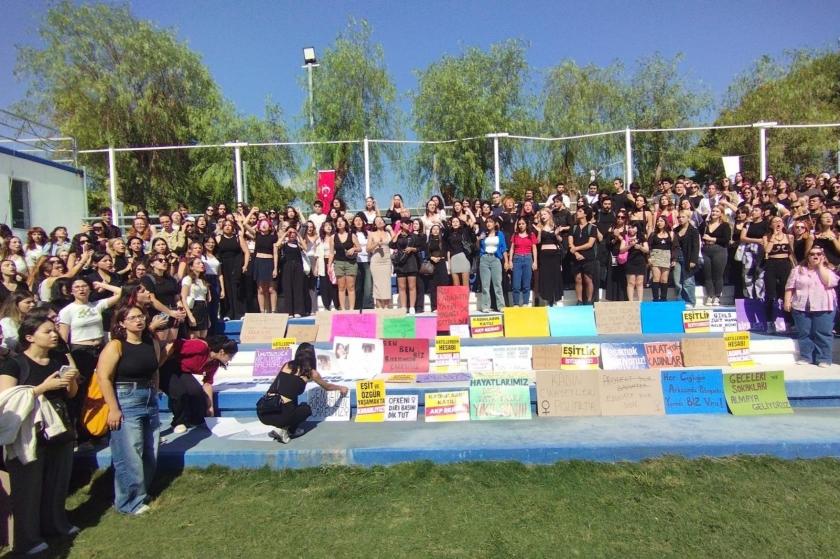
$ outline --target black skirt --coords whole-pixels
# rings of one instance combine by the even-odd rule
[[[189,330],[194,331],[198,331],[207,330],[209,327],[209,319],[208,306],[206,301],[195,301],[191,311],[195,320],[195,325],[189,325]]]

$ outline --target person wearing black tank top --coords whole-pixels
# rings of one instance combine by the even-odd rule
[[[765,294],[765,309],[767,325],[767,333],[775,332],[775,315],[778,302],[784,299],[784,289],[794,264],[793,255],[793,236],[786,233],[783,219],[777,215],[770,220],[770,230],[764,238],[764,251],[766,255],[764,276]]]
[[[107,422],[110,429],[110,447],[114,466],[115,508],[122,514],[139,515],[148,512],[148,491],[156,469],[160,432],[160,423],[157,394],[159,383],[159,345],[146,328],[146,313],[138,306],[123,306],[115,313],[111,333],[112,338],[100,355],[96,371],[104,399],[109,409]]]

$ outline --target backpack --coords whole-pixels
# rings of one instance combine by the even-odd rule
[[[107,420],[110,409],[106,402],[102,393],[97,374],[95,372],[91,377],[86,396],[81,409],[81,423],[92,437],[102,437],[109,431]],[[118,345],[119,356],[122,356],[122,344],[121,341]]]

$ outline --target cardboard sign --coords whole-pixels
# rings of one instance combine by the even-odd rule
[[[682,301],[663,301],[653,302],[649,301],[647,302],[642,302],[640,307],[641,317],[642,332],[646,334],[679,333],[683,333],[683,326],[682,313],[685,309],[685,303]]]
[[[260,349],[256,350],[253,364],[252,373],[253,377],[273,377],[277,375],[282,367],[292,359],[292,353],[289,347],[284,349],[276,349],[266,350]]]
[[[557,307],[552,307],[548,308],[548,316],[550,335],[553,337],[573,337],[596,336],[597,332],[593,307],[588,305],[583,306]]]
[[[724,389],[727,403],[733,415],[793,414],[793,410],[789,403],[784,382],[784,371],[774,371],[772,372],[747,372],[729,373],[724,375]]]
[[[429,373],[418,378],[418,382],[427,383],[431,383],[444,382],[448,383],[468,381],[472,378],[470,373],[457,372],[455,373]]]
[[[648,368],[645,345],[641,343],[606,343],[601,345],[601,358],[603,369],[608,370],[647,369]]]
[[[429,347],[426,340],[413,339],[386,339],[382,341],[384,353],[383,372],[388,373],[406,372],[425,373],[429,371]]]
[[[469,421],[470,417],[469,393],[467,390],[440,392],[425,392],[425,422]]]
[[[685,333],[705,333],[710,331],[710,323],[711,311],[707,309],[697,309],[693,310],[687,310],[682,312],[683,328]]]
[[[501,345],[492,347],[492,355],[493,367],[496,372],[530,371],[532,368],[532,347],[529,345]],[[487,348],[480,348],[486,351]]]
[[[550,334],[548,322],[548,307],[504,307],[504,325],[505,337],[548,337]]]
[[[599,391],[602,414],[606,416],[649,415],[664,415],[664,402],[659,371],[651,370],[629,370],[631,371],[599,372]]]
[[[527,376],[491,376],[474,377],[471,381],[469,395],[471,420],[531,419],[530,390]]]
[[[294,338],[299,343],[315,343],[317,339],[318,326],[314,324],[289,324],[287,328],[286,335],[287,338]]]
[[[344,337],[367,338],[372,339],[377,338],[376,331],[376,315],[370,314],[355,314],[337,314],[332,316],[331,342],[337,337]]]
[[[727,409],[723,385],[723,375],[721,369],[696,369],[688,370],[669,369],[661,371],[661,380],[666,414],[727,413]]]
[[[706,367],[725,366],[729,363],[725,345],[722,338],[714,337],[716,338],[684,338],[681,343],[682,348],[683,362],[685,367]]]
[[[425,339],[429,341],[434,340],[437,334],[437,318],[433,316],[428,316],[424,317],[415,317],[415,329],[416,331],[415,336],[420,339]]]
[[[413,394],[411,395],[386,395],[386,410],[385,421],[398,421],[409,422],[416,421],[417,417],[419,395]]]
[[[729,365],[734,367],[747,366],[752,366],[755,364],[752,358],[750,350],[750,332],[731,332],[724,334],[724,342],[726,346],[728,361]]]
[[[450,326],[454,324],[468,324],[469,318],[469,290],[468,286],[437,286],[437,299],[440,303],[437,308],[437,332],[449,333]]]
[[[332,331],[332,324],[333,316],[341,314],[357,315],[360,313],[355,310],[348,310],[344,311],[340,310],[334,310],[330,311],[324,310],[316,312],[315,320],[315,324],[317,328],[316,338],[316,342],[332,342],[333,338]]]
[[[640,303],[637,301],[611,302],[594,302],[594,308],[595,320],[598,334],[639,334],[642,332],[640,308]]]
[[[272,340],[272,349],[281,349],[290,348],[297,343],[296,338],[284,337],[286,338],[276,338]]]
[[[384,353],[383,340],[362,338],[336,337],[333,342],[332,367],[333,371],[341,373],[344,379],[351,380],[369,379],[381,373],[384,365]]]
[[[553,417],[582,416],[596,416],[601,414],[599,391],[599,378],[597,374],[584,371],[537,371],[536,375],[537,393],[537,412],[540,416]]]
[[[285,334],[289,315],[278,313],[246,313],[243,320],[240,336],[240,342],[244,344],[253,343],[270,344],[274,338],[281,337]]]
[[[383,317],[382,339],[403,338],[416,338],[416,324],[415,317],[406,315],[401,317]]]
[[[313,411],[308,421],[349,421],[351,415],[350,396],[341,396],[340,391],[327,391],[319,386],[317,386],[307,391],[307,402]]]
[[[562,344],[562,351],[560,368],[563,370],[598,370],[600,359],[600,348],[599,344]]]
[[[378,380],[371,380],[367,381],[361,381],[356,383],[356,395],[357,401],[356,422],[380,422],[384,421],[385,415],[385,385],[384,381]]]
[[[532,346],[532,366],[533,370],[554,370],[559,369],[562,355],[562,346],[559,344],[540,344]]]
[[[479,315],[470,317],[470,325],[471,337],[479,339],[503,337],[504,333],[502,319],[502,315],[496,314],[492,315]]]
[[[733,332],[738,331],[737,311],[718,310],[716,309],[711,311],[709,332]]]
[[[671,341],[669,342],[650,342],[644,344],[646,359],[648,363],[648,367],[652,369],[661,368],[684,367],[680,341]]]

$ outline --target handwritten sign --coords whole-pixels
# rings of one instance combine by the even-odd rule
[[[419,372],[424,373],[429,371],[429,348],[427,340],[421,340],[413,339],[386,339],[382,341],[384,352],[383,373],[411,372]]]
[[[404,373],[398,373],[394,374],[388,374],[381,378],[387,383],[392,383],[411,384],[416,382],[417,376],[416,374]]]
[[[370,314],[356,314],[336,314],[332,316],[331,341],[338,337],[376,338],[376,315]]]
[[[469,393],[467,390],[439,392],[425,392],[425,422],[432,422],[468,421],[470,418]]]
[[[548,322],[548,316],[547,307],[504,307],[504,323],[505,337],[509,338],[514,337],[548,337],[550,333]]]
[[[384,421],[385,415],[385,382],[381,380],[370,380],[368,381],[361,381],[356,383],[357,410],[356,415],[356,422],[380,422]]]
[[[601,345],[601,358],[604,370],[644,369],[648,368],[645,347],[643,343],[606,343]]]
[[[597,332],[593,307],[588,305],[581,306],[548,307],[548,315],[550,335],[554,337],[573,337],[596,336]]]
[[[252,375],[255,377],[264,377],[268,376],[273,377],[279,372],[282,366],[289,362],[292,358],[291,348],[289,348],[274,350],[264,350],[260,349],[256,350],[253,364]]]
[[[689,367],[707,367],[724,366],[728,364],[728,357],[724,343],[722,338],[684,338],[681,342],[684,366]]]
[[[442,332],[449,333],[451,324],[468,324],[469,318],[469,290],[468,286],[437,286],[437,300],[442,303],[437,306],[437,332]]]
[[[493,357],[471,356],[467,358],[467,369],[471,374],[482,373],[493,373],[494,370]]]
[[[406,316],[406,308],[396,307],[398,308],[370,309],[362,310],[362,314],[368,315],[372,315],[376,317],[376,332],[374,337],[380,338],[384,338],[384,327],[385,319],[392,318],[398,318]],[[401,337],[414,337],[413,335],[411,336],[398,336]]]
[[[532,347],[529,345],[501,345],[492,347],[492,356],[494,371],[499,372],[530,371],[532,362]],[[488,348],[481,348],[485,350]]]
[[[416,338],[416,321],[414,316],[402,316],[400,317],[383,317],[383,332],[382,336],[384,339],[395,338]]]
[[[471,378],[471,373],[456,372],[454,373],[429,373],[418,378],[418,382],[427,383],[445,383],[469,381]]]
[[[460,338],[456,336],[437,336],[435,339],[435,346],[436,360],[443,356],[457,355],[460,356],[461,347]]]
[[[536,375],[537,393],[537,413],[541,416],[551,417],[596,416],[601,415],[598,375],[583,371],[537,371]]]
[[[274,338],[272,341],[272,349],[283,349],[290,348],[297,343],[296,338],[284,337],[286,338]]]
[[[287,328],[286,335],[287,338],[292,338],[296,339],[297,343],[316,343],[318,326],[314,324],[289,324]]]
[[[285,334],[289,315],[278,313],[246,313],[243,320],[240,336],[240,341],[244,344],[253,343],[270,344],[274,338],[280,337]]]
[[[532,368],[535,370],[542,370],[559,369],[562,355],[562,346],[558,344],[537,344],[532,347]]]
[[[491,376],[474,377],[471,381],[469,395],[471,420],[531,419],[531,414],[529,380],[526,376]]]
[[[334,310],[330,311],[326,310],[321,310],[316,313],[315,320],[315,326],[317,327],[316,336],[316,342],[332,342],[333,338],[332,331],[332,324],[333,316],[341,314],[358,315],[358,311],[352,310],[348,310],[344,311],[340,310]]]
[[[502,315],[495,314],[493,315],[488,315],[470,316],[470,323],[471,337],[480,339],[489,338],[495,338],[502,337],[504,334],[502,319]]]
[[[661,371],[662,390],[667,414],[727,413],[727,409],[723,385],[723,377],[721,369],[670,369]]]
[[[628,302],[619,302],[612,301],[608,302],[598,302],[594,303],[595,320],[599,334],[640,334],[642,330],[641,319],[640,302],[636,301]]]
[[[600,347],[599,344],[562,344],[562,352],[560,368],[563,370],[599,370]]]
[[[728,362],[732,367],[751,366],[755,364],[752,358],[750,350],[750,332],[730,332],[724,334],[724,342],[726,346]]]
[[[729,373],[724,375],[724,389],[727,403],[733,415],[793,414],[793,410],[789,403],[784,382],[784,371],[774,371],[772,372],[747,372]]]
[[[738,331],[737,313],[734,311],[716,310],[711,311],[709,332],[733,332]]]
[[[468,324],[451,324],[449,329],[450,335],[455,336],[466,339],[470,338],[470,328]]]
[[[705,333],[710,331],[710,320],[711,312],[707,309],[697,309],[691,310],[683,311],[682,315],[683,323],[683,328],[685,333]]]
[[[650,342],[644,344],[645,352],[649,368],[683,367],[683,360],[680,341],[671,341],[669,342]]]
[[[411,422],[417,420],[418,403],[419,397],[415,394],[410,395],[386,395],[386,412],[385,421],[391,421]]]
[[[664,402],[659,371],[649,370],[631,370],[625,371],[607,372],[603,371],[599,373],[599,390],[602,414],[608,416],[645,415],[664,415]]]
[[[327,391],[320,387],[315,387],[307,391],[307,402],[312,410],[312,414],[308,420],[313,421],[349,421],[351,415],[350,396],[341,396],[340,391]]]

